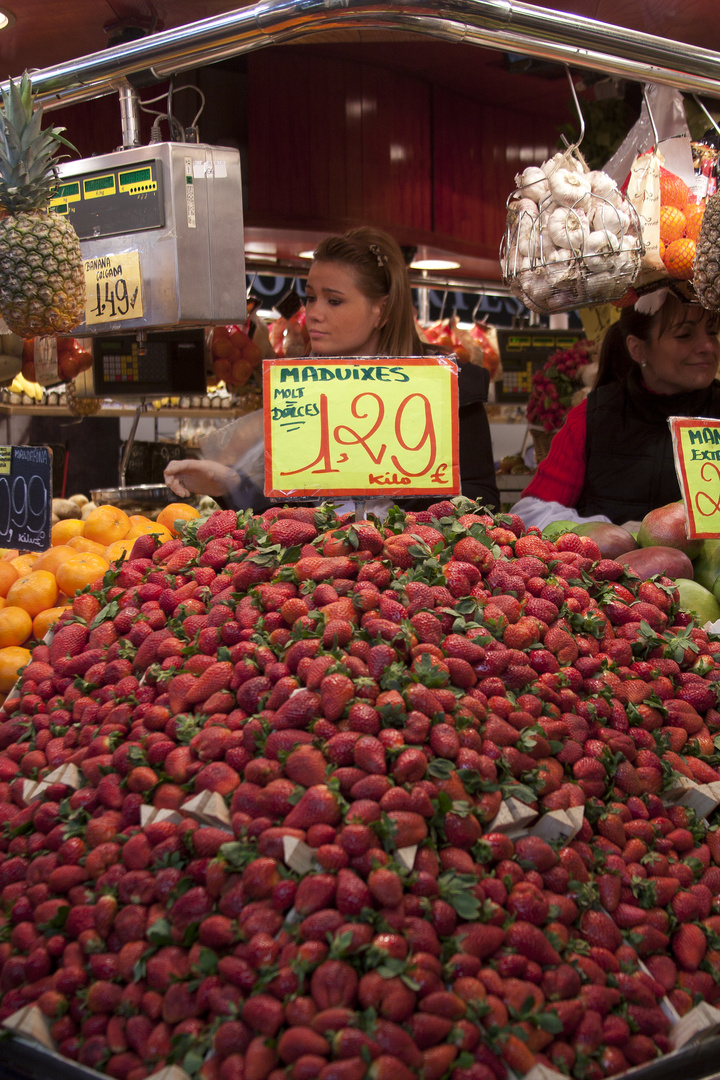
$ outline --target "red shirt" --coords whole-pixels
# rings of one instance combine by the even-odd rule
[[[586,421],[587,399],[568,412],[564,425],[553,438],[550,453],[539,465],[532,480],[522,493],[522,497],[532,497],[548,502],[556,502],[566,507],[576,507],[585,480],[585,464]]]

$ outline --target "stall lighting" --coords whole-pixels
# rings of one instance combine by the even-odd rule
[[[428,258],[430,259],[422,259],[413,261],[410,265],[410,269],[421,270],[448,270],[460,268],[460,263],[456,261]]]
[[[312,260],[314,257],[314,250],[306,250],[298,253],[298,257],[304,259]]]
[[[8,28],[16,22],[16,16],[12,13],[4,9],[0,8],[0,30]]]

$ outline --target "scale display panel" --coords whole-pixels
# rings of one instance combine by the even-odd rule
[[[70,180],[63,180],[50,204],[51,210],[70,219],[81,241],[162,228],[165,224],[165,212],[162,185],[162,162],[155,159],[133,165],[131,169],[117,165]]]
[[[148,334],[144,350],[140,347],[134,334],[93,337],[93,377],[94,395],[111,397],[156,395],[203,394],[206,390],[204,347],[205,334],[202,329]]]
[[[549,330],[542,328],[528,328],[518,329],[498,328],[497,332],[502,368],[502,378],[495,381],[495,403],[519,403],[526,402],[531,392],[533,374],[538,371],[555,351],[570,348],[585,337],[583,332]]]

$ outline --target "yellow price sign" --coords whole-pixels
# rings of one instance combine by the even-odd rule
[[[265,454],[265,492],[269,497],[330,495],[356,497],[379,496],[453,495],[459,493],[457,366],[446,357],[376,358],[269,359],[263,362]]]
[[[621,310],[611,303],[590,308],[583,308],[578,311],[588,341],[599,341],[610,326],[620,318]]]
[[[139,251],[118,254],[84,260],[86,291],[85,324],[89,325],[111,323],[143,317],[142,283]]]
[[[720,537],[720,420],[701,418],[669,417],[676,471],[684,500],[688,537],[702,539]]]

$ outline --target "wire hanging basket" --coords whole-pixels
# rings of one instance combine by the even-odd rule
[[[579,139],[539,167],[529,167],[516,177],[517,189],[508,197],[506,230],[500,247],[500,261],[503,280],[517,299],[538,314],[551,314],[604,303],[621,298],[636,279],[644,250],[640,220],[634,206],[626,199],[610,176],[599,170],[589,170],[578,149],[584,133],[584,122],[573,83],[568,71],[574,101],[580,118],[581,128]]]

